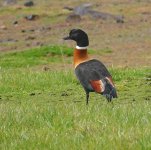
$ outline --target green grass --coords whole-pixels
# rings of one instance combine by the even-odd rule
[[[64,46],[42,46],[44,47],[40,47],[27,50],[18,52],[10,52],[6,54],[7,53],[1,53],[0,56],[0,65],[1,67],[6,69],[7,68],[21,68],[34,66],[38,65],[42,65],[50,63],[60,63],[63,61],[62,58],[63,57],[69,57],[73,55],[73,48],[71,48]],[[90,55],[91,54],[95,53],[95,51],[89,50]],[[103,53],[108,53],[108,52],[108,50],[104,50]]]
[[[73,70],[63,71],[42,71],[42,69],[34,70],[33,67],[42,63],[39,63],[29,66],[29,60],[25,60],[24,65],[19,66],[14,62],[18,62],[22,59],[29,57],[39,58],[38,62],[44,61],[42,56],[48,54],[38,48],[38,52],[34,50],[16,53],[3,54],[0,60],[1,68],[0,73],[0,149],[8,149],[12,150],[29,149],[64,149],[62,150],[70,149],[77,150],[81,149],[85,150],[100,149],[106,150],[111,149],[135,150],[136,149],[151,149],[151,106],[150,76],[151,70],[148,68],[133,69],[127,68],[109,68],[114,78],[118,92],[119,98],[110,103],[107,102],[104,97],[91,92],[89,106],[86,106],[85,101],[85,94],[80,84],[76,79]],[[14,64],[11,64],[12,62],[8,65],[4,58],[10,58],[13,57]],[[51,53],[51,48],[47,51]]]
[[[50,62],[61,62],[62,60],[60,56],[62,55],[67,56],[71,56],[73,52],[71,48],[68,48],[64,46],[43,46],[45,47],[35,48],[29,50],[18,52],[14,52],[6,54],[1,54],[0,57],[1,61],[0,62],[0,66],[6,68],[16,68],[25,67],[29,67],[37,65],[41,65],[46,64]]]

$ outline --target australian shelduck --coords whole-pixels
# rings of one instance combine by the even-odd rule
[[[95,92],[104,95],[108,101],[109,103],[112,99],[113,98],[117,98],[117,95],[115,87],[111,75],[103,63],[98,60],[94,59],[91,59],[88,57],[87,48],[89,44],[89,41],[88,36],[83,30],[79,29],[72,29],[69,34],[69,36],[65,37],[64,40],[73,40],[75,41],[77,45],[75,49],[74,50],[74,61],[75,73],[78,79],[82,85],[86,93],[86,104],[88,104],[89,98],[89,93],[91,92]]]

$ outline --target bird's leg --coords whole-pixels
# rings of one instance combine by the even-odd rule
[[[112,99],[110,95],[109,94],[105,94],[107,95],[105,96],[108,102],[111,102]]]
[[[86,92],[86,105],[88,105],[89,97],[89,92]]]

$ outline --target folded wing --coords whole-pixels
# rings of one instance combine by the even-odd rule
[[[77,77],[86,91],[89,92],[96,92],[104,95],[109,100],[111,100],[113,98],[117,97],[117,96],[113,81],[112,82],[112,78],[109,72],[104,65],[104,64],[97,60],[93,59],[94,60],[91,60],[84,62],[80,64],[75,68],[75,72]]]

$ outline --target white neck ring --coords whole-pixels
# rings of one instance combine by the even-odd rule
[[[83,50],[87,49],[87,45],[86,47],[81,47],[77,45],[76,48],[76,49],[81,50]]]

